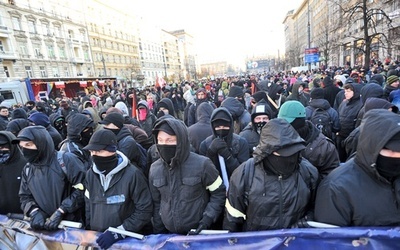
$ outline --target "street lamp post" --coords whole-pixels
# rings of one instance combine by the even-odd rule
[[[100,48],[101,54],[101,59],[103,67],[103,70],[104,76],[107,76],[106,66],[105,61],[104,54],[102,48],[101,40],[99,31],[97,28],[97,33],[99,40],[99,44],[98,44]]]
[[[307,25],[308,43],[308,49],[310,49],[311,45],[311,38],[310,21],[310,0],[308,0],[308,18],[307,16],[308,20]],[[311,70],[311,62],[309,62],[308,65],[308,70]]]

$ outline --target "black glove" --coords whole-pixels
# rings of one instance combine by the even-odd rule
[[[58,208],[51,216],[50,218],[46,220],[45,227],[45,229],[50,231],[55,230],[57,230],[60,223],[64,215]]]
[[[301,217],[301,219],[297,221],[297,227],[300,228],[310,228],[309,224],[307,223],[307,219],[303,217],[302,219]]]
[[[47,217],[45,213],[41,210],[39,209],[31,213],[30,216],[30,224],[32,229],[35,230],[39,230],[44,229],[46,217]]]
[[[106,231],[100,235],[97,239],[96,242],[100,247],[102,249],[107,249],[113,245],[116,242],[123,239],[124,237],[120,234],[114,232]]]
[[[187,235],[198,235],[202,230],[208,228],[203,224],[201,222],[195,231],[190,230],[192,231],[189,231]]]
[[[219,138],[215,138],[210,145],[208,151],[209,155],[213,155],[211,156],[218,154],[220,150],[221,150],[228,147],[226,143],[223,139]]]

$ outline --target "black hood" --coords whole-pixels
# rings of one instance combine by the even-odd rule
[[[370,175],[382,181],[387,182],[385,178],[381,176],[376,169],[376,161],[380,151],[394,135],[400,132],[400,116],[387,110],[378,109],[374,109],[365,113],[364,117],[360,126],[360,132],[355,159],[355,162]]]
[[[375,83],[369,83],[362,87],[360,92],[361,96],[362,103],[364,104],[367,99],[371,97],[382,98],[384,93],[384,92],[383,88],[379,85]]]
[[[0,131],[0,133],[1,137],[5,137],[7,139],[9,147],[10,147],[10,155],[11,157],[3,164],[6,164],[10,162],[12,162],[19,159],[19,158],[23,157],[18,148],[17,144],[11,142],[17,137],[14,134],[8,131]]]
[[[159,107],[163,105],[164,103],[167,108],[169,112],[169,114],[175,117],[175,113],[174,108],[172,101],[168,98],[164,98],[162,99],[157,103],[157,107]]]
[[[76,113],[68,117],[67,124],[67,138],[74,142],[79,142],[81,139],[81,132],[87,127],[94,127],[94,122],[89,118],[87,116],[80,113]]]
[[[39,152],[39,162],[34,164],[37,165],[44,165],[48,164],[55,150],[54,144],[52,138],[46,128],[42,126],[30,126],[21,130],[18,136],[18,138],[22,137],[26,138],[30,140],[36,145],[37,149]]]
[[[168,115],[167,115],[158,119],[155,123],[153,129],[153,133],[157,144],[157,134],[158,129],[162,124],[167,123],[171,128],[174,132],[177,137],[177,142],[176,153],[174,157],[172,158],[170,166],[173,167],[181,166],[182,163],[189,157],[190,151],[190,145],[187,128],[185,124],[180,120],[174,118]],[[164,159],[160,158],[162,161]]]
[[[212,114],[210,120],[212,125],[212,122],[221,118],[228,118],[230,123],[230,126],[229,133],[225,140],[229,146],[231,144],[234,131],[234,121],[231,114],[230,113],[225,107],[220,107],[216,109],[215,109]],[[214,128],[212,128],[214,137],[217,137],[217,134]]]
[[[50,123],[54,128],[55,124],[55,120],[56,122],[59,118],[63,118],[65,121],[65,119],[61,114],[57,113],[54,113],[49,116]]]
[[[20,131],[24,128],[29,126],[30,124],[30,122],[26,119],[20,118],[16,118],[18,119],[11,120],[7,125],[7,126],[6,130],[12,132],[16,137]]]
[[[223,107],[227,109],[230,113],[232,116],[234,120],[236,120],[243,114],[244,110],[245,110],[243,105],[240,101],[235,98],[231,97],[227,97],[221,104],[221,107]]]
[[[214,107],[209,103],[207,102],[203,102],[205,103],[202,103],[198,106],[196,111],[197,117],[198,122],[206,123],[210,124],[210,120],[213,110],[214,112]]]
[[[14,110],[13,109],[11,116],[12,121],[14,119],[20,118],[27,119],[28,117],[27,112],[22,108],[18,108]]]

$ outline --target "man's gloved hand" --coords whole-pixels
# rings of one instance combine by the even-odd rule
[[[30,225],[33,230],[39,230],[44,229],[46,217],[46,215],[42,210],[38,209],[30,213]]]
[[[187,235],[197,235],[203,230],[207,228],[204,224],[200,223],[196,230],[194,231],[190,230],[192,231],[189,231]]]
[[[57,230],[60,223],[64,215],[60,210],[61,209],[57,209],[51,216],[50,218],[46,220],[45,225],[45,229],[48,230],[52,231],[53,230]]]
[[[225,148],[229,148],[228,147],[225,141],[221,138],[215,138],[210,145],[208,151],[210,155],[215,155],[219,153],[219,151]]]
[[[298,228],[310,228],[309,224],[307,223],[307,219],[304,217],[302,218],[299,220],[298,220],[296,224]]]
[[[123,239],[124,237],[120,234],[114,232],[106,231],[100,235],[97,239],[96,242],[100,247],[102,249],[107,249],[113,245],[116,242]]]

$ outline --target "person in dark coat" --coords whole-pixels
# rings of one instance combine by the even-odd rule
[[[22,155],[16,144],[13,144],[12,141],[16,139],[15,135],[8,131],[0,131],[0,214],[15,213],[22,213],[18,192],[20,187],[22,170],[26,162],[25,158]]]
[[[385,87],[384,88],[384,93],[383,97],[387,100],[389,100],[390,93],[393,91],[398,89],[399,87],[400,80],[398,76],[396,75],[392,75],[387,78]]]
[[[398,113],[398,107],[384,99],[380,98],[371,97],[366,100],[364,107],[363,107],[365,112],[368,112],[369,110],[376,109],[383,109],[388,110],[394,113]],[[344,143],[345,149],[349,159],[353,157],[355,152],[356,152],[360,130],[360,126],[359,126],[355,128],[345,140]]]
[[[250,156],[251,157],[254,150],[259,143],[260,138],[261,130],[270,119],[272,119],[273,112],[267,102],[262,98],[261,101],[257,102],[255,106],[253,107],[251,117],[251,122],[240,132],[239,136],[245,138],[248,143],[249,148]]]
[[[336,140],[336,144],[341,162],[345,162],[348,157],[345,150],[343,142],[347,137],[355,128],[356,119],[359,112],[363,105],[360,99],[360,89],[363,86],[357,83],[353,83],[351,84],[349,83],[344,85],[345,95],[345,99],[340,105],[338,110],[341,126],[341,130],[337,134]]]
[[[368,98],[372,98],[374,97],[379,98],[383,98],[383,88],[379,85],[377,83],[371,82],[362,87],[361,90],[360,95],[363,106],[360,110],[357,116],[357,118],[355,126],[358,127],[361,123],[362,118],[365,113],[365,103]]]
[[[148,187],[147,180],[141,171],[131,164],[128,158],[122,153],[117,150],[117,137],[112,131],[104,129],[95,132],[87,145],[84,149],[90,151],[94,163],[91,169],[87,173],[85,183],[86,223],[88,229],[104,232],[95,240],[102,249],[106,249],[116,242],[124,238],[121,234],[111,232],[106,229],[113,227],[124,230],[145,234],[151,233],[151,218],[153,209],[151,195]]]
[[[326,76],[321,83],[321,87],[323,88],[324,92],[324,99],[326,99],[329,103],[331,107],[334,107],[335,99],[340,90],[337,86],[335,86],[331,77],[327,76]],[[341,103],[337,104],[340,105],[340,104]]]
[[[188,137],[186,125],[181,121],[174,118],[167,117],[158,120],[154,126],[154,133],[156,140],[156,145],[160,158],[151,165],[149,179],[149,184],[154,207],[153,214],[153,225],[154,233],[161,233],[166,232],[182,234],[186,234],[192,229],[196,229],[192,234],[198,234],[201,230],[210,228],[211,224],[217,219],[222,212],[225,199],[225,194],[226,190],[221,178],[211,160],[206,157],[190,152],[190,145]]]
[[[63,140],[66,139],[67,135],[67,128],[66,124],[65,117],[64,117],[58,113],[54,113],[49,116],[50,123],[60,134]]]
[[[157,118],[158,118],[166,114],[168,114],[174,117],[176,117],[174,107],[172,101],[168,98],[162,98],[157,104]]]
[[[213,134],[205,139],[200,145],[199,153],[210,158],[222,175],[221,164],[219,159],[219,155],[223,157],[228,177],[229,178],[233,172],[241,163],[246,161],[249,157],[249,150],[247,141],[242,137],[233,133],[233,118],[227,109],[223,107],[219,107],[212,112],[211,119],[211,125],[213,130]]]
[[[360,130],[359,142],[357,146],[357,151],[354,158],[350,159],[343,165],[333,171],[320,183],[317,193],[315,211],[315,219],[320,222],[346,227],[351,226],[365,227],[382,226],[393,226],[400,225],[400,210],[398,206],[400,199],[400,125],[400,116],[390,111],[378,109],[366,111]]]
[[[319,88],[314,88],[311,92],[311,99],[309,103],[309,106],[306,107],[306,120],[310,120],[315,109],[319,108],[323,110],[326,110],[329,115],[331,119],[331,130],[333,134],[329,138],[333,140],[335,139],[335,134],[340,131],[341,126],[340,125],[339,115],[337,111],[330,106],[329,102],[325,99],[324,98],[324,93],[323,89]]]
[[[62,138],[61,134],[50,124],[50,120],[48,116],[44,113],[40,112],[34,112],[36,113],[32,113],[28,118],[29,121],[33,123],[33,125],[40,125],[46,128],[46,129],[49,133],[50,134],[54,144],[56,150],[60,149],[59,148],[59,146],[63,139]]]
[[[147,166],[146,161],[147,163],[147,157],[144,152],[145,150],[142,151],[140,147],[143,147],[136,142],[128,128],[124,124],[124,118],[122,114],[115,112],[113,112],[108,114],[100,123],[104,125],[104,129],[107,129],[113,132],[117,137],[118,144],[117,145],[118,150],[124,154],[131,162],[133,164],[143,171],[143,172],[147,177],[148,171]]]
[[[233,132],[238,135],[251,121],[251,116],[250,114],[245,107],[238,99],[232,97],[228,97],[222,102],[220,107],[223,107],[227,109],[230,113],[233,119]]]
[[[297,81],[297,82],[293,84],[291,93],[286,99],[286,101],[295,100],[300,102],[304,107],[308,106],[308,100],[306,96],[304,94],[305,83],[300,81]]]
[[[153,125],[156,119],[157,119],[155,115],[151,112],[147,103],[145,100],[142,100],[141,102],[140,100],[137,106],[138,114],[138,119],[141,127],[146,133],[149,139],[153,140],[152,131]]]
[[[328,175],[333,170],[340,165],[339,156],[333,141],[325,136],[315,125],[306,119],[306,109],[299,101],[286,101],[281,107],[277,118],[282,118],[289,122],[293,126],[300,136],[305,142],[306,148],[301,152],[301,156],[308,160],[313,166],[317,168],[321,179]]]
[[[19,143],[22,153],[28,163],[23,167],[21,184],[19,192],[21,207],[25,216],[31,217],[30,224],[32,229],[37,230],[45,229],[48,230],[57,230],[58,226],[62,219],[82,222],[82,218],[84,202],[83,196],[84,190],[85,169],[83,165],[76,156],[68,152],[62,153],[61,157],[63,163],[60,163],[59,154],[55,149],[51,136],[43,126],[30,126],[21,130],[18,136],[12,143]]]
[[[211,116],[214,109],[214,107],[210,104],[207,102],[203,102],[205,103],[201,103],[197,109],[197,113],[198,121],[194,124],[189,127],[188,128],[188,134],[190,143],[195,150],[196,153],[199,153],[200,146],[201,142],[207,138],[209,136],[213,134],[213,130],[211,124]]]
[[[261,132],[260,143],[255,150],[252,157],[236,169],[231,177],[225,208],[224,228],[231,232],[244,231],[255,231],[288,228],[296,226],[298,222],[311,215],[315,193],[318,181],[318,170],[302,157],[299,152],[305,148],[303,140],[289,123],[283,119],[275,118],[265,125]]]
[[[68,122],[67,131],[67,137],[60,145],[60,151],[69,152],[73,154],[80,160],[87,170],[92,166],[92,160],[89,151],[83,149],[88,143],[90,139],[94,132],[94,123],[91,119],[84,115],[80,113],[73,113],[68,117],[67,124]]]
[[[30,126],[30,122],[26,119],[21,118],[17,118],[17,119],[12,120],[8,123],[6,129],[4,130],[12,132],[15,136],[18,136],[18,133],[24,128]]]
[[[11,114],[11,120],[17,119],[19,118],[26,119],[28,118],[27,111],[26,113],[25,109],[21,108],[16,108],[18,109],[14,109]]]
[[[207,91],[203,88],[198,88],[195,94],[195,102],[194,104],[188,103],[187,106],[190,105],[186,113],[186,116],[188,117],[184,117],[184,120],[187,121],[187,126],[189,127],[197,122],[196,112],[197,108],[200,104],[204,102],[208,102],[211,103],[209,100]]]

